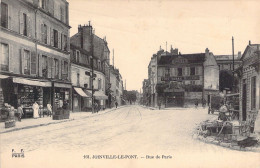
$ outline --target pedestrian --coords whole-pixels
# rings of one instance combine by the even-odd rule
[[[21,121],[21,120],[23,113],[23,105],[19,105],[17,109],[18,117],[18,121],[22,122]]]
[[[159,111],[161,107],[161,102],[159,101],[158,105],[159,107]]]
[[[195,107],[197,110],[198,106],[198,99],[196,99],[195,102]]]
[[[202,105],[204,109],[206,105],[206,100],[204,99],[203,98]]]
[[[115,105],[117,109],[118,104],[116,100]]]
[[[38,106],[37,102],[35,102],[32,107],[33,109],[33,116],[35,119],[39,118],[39,104]]]
[[[48,114],[51,118],[52,115],[52,106],[49,104],[47,104],[47,108]]]

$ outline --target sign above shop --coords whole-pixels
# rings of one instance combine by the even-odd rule
[[[191,80],[200,80],[200,78],[197,74],[196,76],[186,76],[172,77],[161,77],[161,81],[176,81]]]

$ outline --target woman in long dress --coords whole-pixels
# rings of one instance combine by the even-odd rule
[[[35,118],[39,118],[39,104],[38,106],[37,102],[35,102],[32,107],[33,109],[33,117]]]

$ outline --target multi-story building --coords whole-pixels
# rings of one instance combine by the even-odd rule
[[[119,71],[120,70],[116,68],[111,65],[110,66],[110,79],[111,89],[110,87],[111,93],[111,102],[110,100],[111,104],[110,107],[114,107],[115,106],[115,102],[117,102],[120,107],[122,105],[124,100],[123,99],[123,91],[124,89],[123,84],[122,77]]]
[[[219,83],[219,70],[214,55],[206,48],[205,53],[193,54],[178,54],[180,55],[166,53],[165,55],[158,55],[157,80],[156,90],[158,96],[157,101],[161,103],[161,105],[166,107],[179,106],[184,107],[182,106],[194,105],[195,101],[209,100],[209,96],[216,93],[218,91]]]
[[[233,91],[233,93],[238,91],[238,87],[236,87],[238,84],[238,82],[236,78],[234,77],[233,68],[236,69],[240,66],[241,62],[240,57],[241,59],[241,52],[238,52],[238,55],[234,55],[234,68],[233,65],[233,56],[231,55],[215,55],[216,60],[219,68],[220,77],[219,86],[219,90],[222,91],[224,90]]]
[[[249,126],[254,127],[254,123],[257,115],[259,115],[260,103],[260,49],[260,44],[252,44],[249,42],[241,58],[242,63],[240,67],[236,71],[240,79],[239,83],[240,89],[239,93],[240,105],[239,120],[249,124]]]
[[[23,104],[25,108],[30,108],[34,102],[36,102],[45,108],[47,104],[51,104],[54,110],[66,104],[70,104],[71,91],[70,74],[70,56],[69,51],[70,45],[69,40],[70,32],[68,8],[69,3],[65,0],[54,0],[1,0],[1,29],[0,33],[1,49],[1,90],[4,98],[0,104],[8,103],[17,108],[18,104]],[[25,109],[25,117],[27,115]]]
[[[106,95],[106,91],[109,86],[109,51],[106,40],[100,38],[96,35],[94,33],[92,26],[90,25],[78,26],[78,32],[70,38],[71,43],[72,53],[71,52],[72,66],[72,74],[71,76],[74,88],[73,97],[73,107],[74,111],[86,110],[88,111],[92,106],[92,86],[94,91],[93,90],[94,101],[102,108],[106,108],[106,100],[109,98]],[[93,62],[93,74],[94,72],[93,80],[93,84],[91,83],[92,67],[92,60]]]

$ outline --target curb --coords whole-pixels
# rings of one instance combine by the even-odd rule
[[[107,112],[99,113],[94,113],[94,115],[91,115],[76,119],[72,118],[74,119],[67,119],[58,121],[56,120],[58,122],[50,122],[43,124],[33,125],[19,128],[15,128],[11,130],[8,130],[1,132],[0,133],[1,134],[17,131],[25,129],[36,128],[36,127],[47,126],[49,125],[62,123],[71,121],[84,119],[93,117],[105,114],[116,110],[116,109],[120,109],[128,106],[119,106],[121,107],[111,109],[106,111]],[[52,119],[51,121],[53,121]]]

